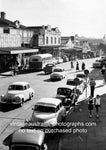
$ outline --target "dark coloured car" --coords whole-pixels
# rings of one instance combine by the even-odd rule
[[[44,74],[49,74],[53,72],[53,67],[54,69],[55,65],[54,63],[48,63],[50,64],[46,64],[46,65],[43,69],[43,71],[46,73]]]
[[[56,98],[59,98],[62,102],[63,106],[67,109],[65,110],[69,110],[72,104],[71,93],[72,95],[73,89],[71,89],[71,87],[67,85],[65,86],[61,87],[60,86],[57,90]]]
[[[19,129],[19,130],[14,132],[11,137],[11,140],[9,146],[9,150],[47,150],[47,146],[44,142],[45,138],[45,134],[44,132],[40,130],[30,129]]]

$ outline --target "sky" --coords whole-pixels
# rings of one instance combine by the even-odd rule
[[[34,26],[51,25],[52,28],[57,27],[60,29],[62,37],[63,36],[72,36],[76,34],[78,34],[78,36],[82,36],[96,38],[103,38],[104,34],[106,34],[106,0],[0,0],[0,11],[4,11],[6,13],[6,17],[7,19],[12,21],[19,20],[21,24],[25,25],[26,26]]]

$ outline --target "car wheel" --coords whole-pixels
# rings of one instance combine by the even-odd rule
[[[21,108],[22,107],[24,103],[24,99],[22,97],[22,100],[20,104]]]
[[[31,100],[33,96],[33,93],[30,93],[29,96],[29,100]]]

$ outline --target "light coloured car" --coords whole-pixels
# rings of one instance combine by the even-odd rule
[[[66,73],[65,72],[63,68],[57,67],[55,69],[54,67],[52,74],[50,75],[50,79],[53,80],[60,80],[64,78],[65,78]]]
[[[61,100],[56,98],[40,98],[42,99],[38,100],[33,109],[32,118],[31,116],[30,122],[35,125],[36,122],[36,125],[40,126],[49,127],[53,127],[57,125],[59,121],[60,122],[64,120],[62,119],[64,119],[66,115],[66,111],[63,105],[62,104]]]
[[[56,59],[58,64],[63,63],[63,59],[61,57],[57,57],[54,59]]]
[[[15,104],[22,106],[25,101],[29,99],[33,99],[32,98],[34,95],[34,90],[31,88],[29,83],[27,82],[12,82],[14,83],[10,84],[6,93],[6,94],[1,96],[1,104],[13,104],[17,105]]]

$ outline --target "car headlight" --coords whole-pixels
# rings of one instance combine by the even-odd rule
[[[21,100],[19,96],[17,96],[17,98],[16,96],[14,100],[16,101],[20,101]]]

